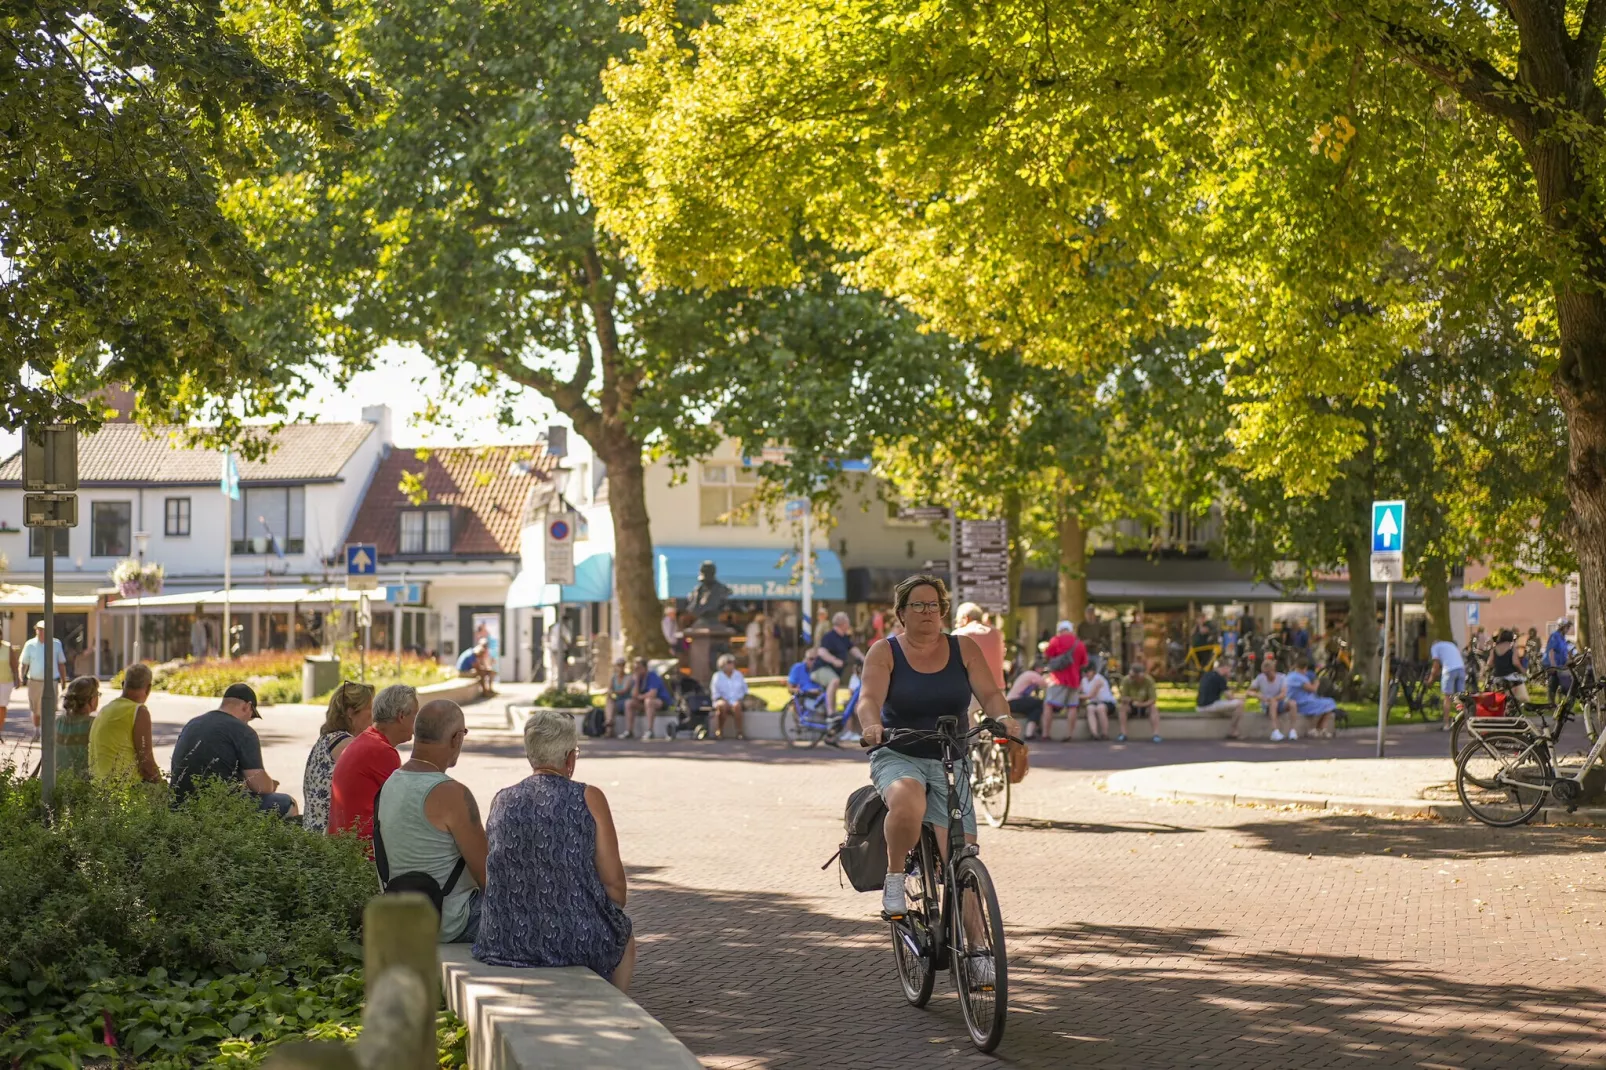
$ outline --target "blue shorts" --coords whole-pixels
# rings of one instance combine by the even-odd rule
[[[1441,673],[1441,693],[1447,696],[1462,693],[1466,687],[1466,671],[1464,667],[1455,669],[1444,669]]]
[[[946,831],[950,823],[947,808],[947,780],[942,760],[909,756],[885,747],[871,755],[870,764],[871,781],[884,799],[893,782],[903,778],[921,782],[926,788],[926,809],[923,822]],[[967,759],[955,766],[956,790],[962,810],[963,827],[966,834],[974,836],[978,830],[971,796],[969,763]]]
[[[295,807],[294,799],[289,795],[284,793],[263,793],[255,796],[255,800],[259,808],[265,812],[273,813],[282,818],[288,818],[291,812]]]

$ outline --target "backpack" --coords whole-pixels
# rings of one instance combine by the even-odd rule
[[[820,868],[828,868],[833,861],[839,862],[848,882],[859,892],[881,891],[888,871],[884,825],[887,809],[874,785],[866,785],[856,790],[848,799],[844,817],[845,838],[838,850]]]
[[[460,856],[443,888],[432,874],[421,871],[410,871],[391,877],[387,858],[381,834],[379,815],[379,802],[384,786],[376,793],[372,826],[374,857],[380,881],[382,894],[419,893],[429,898],[438,915],[442,914],[444,899],[452,892],[466,867],[466,859]]]
[[[602,737],[606,730],[606,711],[598,706],[590,709],[585,713],[582,724],[582,733],[589,737]]]

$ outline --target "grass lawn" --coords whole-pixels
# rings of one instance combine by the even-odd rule
[[[1159,707],[1163,716],[1195,716],[1195,702],[1196,688],[1192,685],[1161,683],[1157,685]],[[1376,702],[1363,701],[1341,702],[1339,708],[1348,713],[1348,727],[1377,726],[1377,711]],[[1401,698],[1397,698],[1390,712],[1389,724],[1401,724],[1422,723],[1422,719],[1409,711]],[[1251,710],[1258,708],[1257,704],[1251,703]]]

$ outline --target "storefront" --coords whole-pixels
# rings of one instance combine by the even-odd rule
[[[546,583],[540,560],[520,572],[509,587],[504,606],[517,639],[511,650],[513,679],[530,679],[541,682],[557,678],[560,661],[565,682],[586,681],[596,687],[611,667],[613,622],[613,555],[605,552],[584,557],[575,563],[575,583],[562,585]]]
[[[227,600],[234,646],[241,655],[266,652],[317,652],[360,636],[357,619],[360,592],[341,588],[236,588],[226,598],[222,590],[169,593],[137,599],[120,599],[106,605],[107,633],[104,649],[120,668],[133,658],[135,620],[139,620],[140,658],[148,663],[219,655],[224,645],[223,609]],[[369,633],[373,650],[393,648],[385,589],[368,593],[375,619],[386,619],[384,639]]]

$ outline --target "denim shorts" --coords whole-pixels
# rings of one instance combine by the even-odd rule
[[[871,780],[883,799],[896,779],[911,779],[922,783],[926,789],[926,810],[923,821],[945,831],[949,824],[947,809],[947,782],[943,763],[940,759],[913,757],[885,747],[871,755],[870,764]],[[956,789],[962,810],[963,829],[969,835],[975,836],[977,827],[970,787],[970,769],[968,759],[955,766]]]
[[[1441,691],[1443,695],[1448,696],[1464,692],[1466,685],[1466,671],[1464,667],[1455,669],[1444,669],[1441,673]]]

